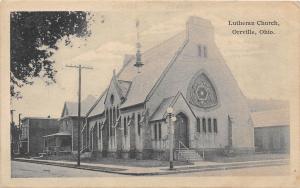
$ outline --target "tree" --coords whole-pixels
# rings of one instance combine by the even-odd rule
[[[11,60],[10,73],[10,90],[11,96],[17,98],[21,97],[20,91],[18,91],[21,87],[27,84],[34,84],[33,78],[39,77],[44,79],[46,84],[55,83],[55,75],[57,71],[54,68],[55,61],[50,58],[58,48],[58,41],[64,42],[65,45],[71,45],[71,36],[81,37],[85,39],[91,35],[91,32],[89,28],[89,24],[92,19],[92,15],[88,12],[76,11],[71,12],[63,11],[57,12],[12,12],[10,16],[10,28],[11,32],[10,43],[10,56]]]

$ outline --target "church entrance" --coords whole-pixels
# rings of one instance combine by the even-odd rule
[[[174,127],[174,140],[175,148],[178,148],[179,146],[179,142],[183,143],[186,147],[189,147],[189,142],[188,123],[188,119],[186,115],[182,113],[180,113],[176,115],[176,121]],[[183,147],[182,145],[179,147]]]

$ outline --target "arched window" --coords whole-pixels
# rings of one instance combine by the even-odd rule
[[[110,97],[110,102],[112,106],[114,103],[114,96],[113,93]]]
[[[119,109],[119,107],[117,105],[116,116],[118,118],[120,114]]]
[[[197,126],[196,129],[197,127],[197,132],[201,133],[200,132],[201,127],[200,122],[200,118],[198,117],[196,118],[197,122]]]
[[[214,128],[214,132],[217,133],[218,132],[217,123],[217,119],[214,118],[213,121]]]
[[[112,126],[115,126],[116,120],[116,109],[117,108],[113,107],[113,109],[112,113],[113,111],[112,116],[113,116],[112,121]],[[115,136],[115,132],[113,128],[112,131],[112,135]]]
[[[124,118],[124,122],[123,120],[124,124],[124,134],[126,137],[127,133],[127,121],[125,116]]]
[[[204,118],[202,118],[202,129],[205,134],[206,132],[206,119]]]
[[[158,139],[161,140],[162,136],[162,132],[161,128],[162,130],[161,123],[157,124],[159,125],[158,132]]]
[[[137,126],[138,130],[138,134],[140,137],[141,131],[141,125],[140,120],[141,122],[141,118],[140,114],[138,114],[137,119],[137,124],[138,128]]]
[[[110,108],[109,111],[109,118],[110,116],[109,120],[110,119],[109,123],[110,121],[109,125],[109,127],[110,137],[112,134],[112,122],[113,124],[112,117],[112,108]]]
[[[157,124],[155,122],[154,127],[154,139],[157,140]]]
[[[212,118],[208,118],[208,132],[212,133],[210,132],[212,132],[211,119]]]

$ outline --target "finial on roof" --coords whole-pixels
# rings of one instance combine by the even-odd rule
[[[116,72],[114,68],[113,70],[113,76],[117,75],[116,74]]]
[[[136,64],[135,62],[134,66],[137,67],[138,71],[139,74],[140,72],[140,66],[141,68],[144,64],[142,63],[141,56],[141,50],[140,52],[141,45],[139,41],[139,20],[136,20],[137,37],[136,50],[137,50],[136,53]]]

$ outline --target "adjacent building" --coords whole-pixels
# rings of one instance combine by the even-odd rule
[[[289,117],[289,113],[288,109],[275,109],[277,110],[272,110],[256,112],[252,112],[252,118],[254,125],[255,147],[255,152],[262,152],[279,153],[277,152],[285,153],[289,153],[290,144],[290,140]]]
[[[44,152],[48,153],[63,154],[74,152],[77,152],[78,138],[78,102],[68,102],[67,100],[64,104],[60,119],[58,120],[59,124],[59,129],[52,134],[44,135],[44,144],[45,142]],[[80,120],[82,128],[85,123],[85,117],[88,111],[97,99],[90,95],[81,102],[81,115]]]
[[[20,152],[21,154],[34,155],[38,155],[38,154],[43,152],[44,144],[43,136],[57,132],[59,127],[58,126],[58,119],[54,118],[46,117],[48,118],[36,117],[26,117],[21,120],[21,125],[20,148]]]
[[[82,151],[86,148],[92,152],[94,157],[100,157],[105,156],[112,157],[146,159],[168,159],[169,146],[167,108],[172,107],[173,113],[177,118],[174,127],[174,151],[183,147],[196,152],[219,152],[229,148],[238,153],[254,152],[254,131],[247,102],[231,72],[227,66],[214,40],[214,29],[210,21],[197,17],[191,17],[187,22],[185,30],[156,46],[140,54],[139,49],[136,56],[126,55],[121,69],[118,73],[114,72],[108,88],[102,94],[87,113],[87,118],[82,131]]]

